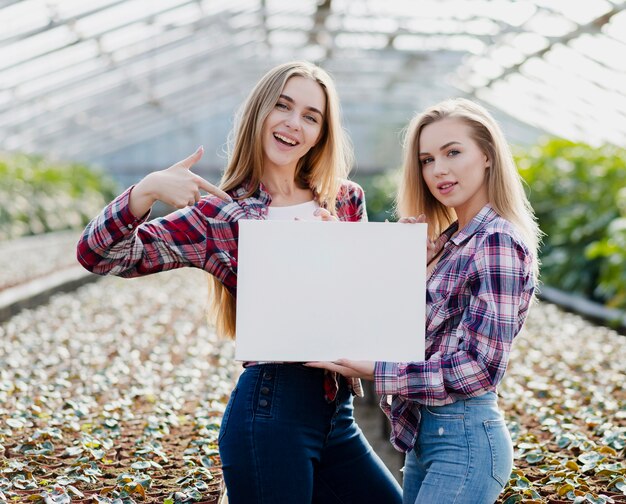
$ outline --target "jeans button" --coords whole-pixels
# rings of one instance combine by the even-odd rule
[[[262,398],[259,402],[259,405],[262,407],[267,407],[269,403],[268,402],[267,400],[263,399]]]
[[[262,387],[260,390],[261,394],[266,395],[268,395],[270,391],[271,390],[267,387]]]
[[[266,380],[272,380],[273,377],[271,373],[266,372],[263,374],[263,378]]]

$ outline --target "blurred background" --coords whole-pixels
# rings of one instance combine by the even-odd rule
[[[166,167],[203,144],[207,154],[200,164],[217,175],[224,166],[225,141],[236,109],[259,77],[273,65],[293,59],[308,59],[321,65],[336,78],[347,126],[354,143],[360,173],[396,168],[399,162],[399,133],[414,113],[444,98],[461,95],[482,101],[498,117],[512,142],[528,146],[545,133],[596,145],[606,142],[622,145],[626,142],[626,10],[625,1],[510,0],[322,0],[63,0],[1,0],[0,9],[0,145],[4,151],[42,154],[51,159],[80,161],[99,166],[123,182],[150,169]]]
[[[237,108],[262,74],[278,63],[294,59],[308,59],[327,69],[336,79],[346,126],[352,139],[357,161],[351,176],[365,186],[371,220],[393,219],[393,197],[400,160],[402,131],[414,113],[442,99],[459,95],[479,101],[496,116],[511,142],[546,238],[542,252],[544,282],[614,307],[626,308],[626,183],[624,147],[626,143],[626,2],[619,0],[570,1],[566,0],[231,0],[0,0],[0,240],[82,226],[115,194],[150,171],[165,168],[203,145],[206,153],[196,169],[211,181],[218,181],[227,159],[227,140]]]

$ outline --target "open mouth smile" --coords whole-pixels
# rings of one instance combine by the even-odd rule
[[[290,138],[279,133],[274,133],[273,135],[276,140],[285,145],[290,146],[295,146],[299,144],[299,142],[294,139]]]

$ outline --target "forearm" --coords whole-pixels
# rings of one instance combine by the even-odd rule
[[[111,274],[119,276],[130,277],[144,275],[185,266],[203,267],[207,261],[206,223],[201,213],[191,208],[173,213],[145,224],[148,212],[139,219],[131,212],[130,199],[135,192],[136,186],[126,191],[107,206],[84,230],[77,247],[77,259],[88,270],[101,275]]]
[[[151,174],[145,177],[134,186],[130,194],[128,204],[130,212],[138,219],[145,215],[152,207],[157,200],[153,187]]]
[[[407,399],[429,405],[438,405],[447,404],[459,399],[478,396],[493,389],[501,379],[504,371],[494,373],[493,369],[504,369],[507,364],[500,359],[496,362],[487,363],[479,356],[473,355],[466,351],[461,351],[448,355],[435,354],[425,362],[402,363],[377,362],[375,369],[375,381],[377,393],[383,395],[398,395]]]
[[[81,265],[93,273],[104,275],[109,273],[120,259],[125,258],[128,254],[123,249],[130,245],[129,241],[133,239],[135,230],[140,223],[147,217],[146,212],[140,220],[131,213],[128,201],[133,188],[131,187],[106,206],[101,213],[97,216],[87,225],[80,238],[77,245],[77,258]]]

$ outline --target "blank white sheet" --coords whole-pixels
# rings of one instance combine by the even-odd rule
[[[426,224],[322,222],[318,221],[276,221],[240,220],[239,224],[236,359],[242,361],[325,361],[346,358],[358,360],[391,361],[424,361],[426,254]]]

